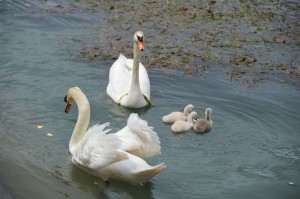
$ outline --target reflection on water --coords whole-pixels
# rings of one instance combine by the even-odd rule
[[[154,183],[150,182],[140,185],[133,185],[126,183],[114,181],[110,181],[109,183],[105,183],[105,182],[98,178],[85,173],[81,170],[72,164],[69,164],[70,176],[71,180],[70,182],[66,181],[65,183],[75,185],[79,187],[83,190],[93,195],[97,198],[110,198],[114,196],[116,197],[129,198],[143,198],[148,199],[153,198],[152,191],[154,188]],[[55,175],[59,178],[63,178],[63,176]]]
[[[195,198],[239,198],[243,197],[254,198],[260,197],[269,198],[295,198],[300,191],[300,187],[286,185],[290,181],[299,185],[300,174],[299,170],[300,158],[299,110],[300,104],[299,79],[290,84],[282,83],[280,75],[269,75],[269,80],[249,87],[229,78],[223,65],[207,62],[208,68],[202,74],[184,75],[186,71],[163,68],[153,68],[148,70],[151,86],[151,99],[154,105],[148,109],[130,110],[116,105],[105,93],[108,80],[109,67],[115,60],[103,57],[101,63],[89,62],[70,53],[80,48],[75,38],[80,38],[89,44],[88,38],[98,35],[98,41],[105,40],[106,36],[90,27],[97,22],[101,30],[110,28],[105,21],[99,20],[106,13],[96,13],[64,14],[43,12],[56,1],[0,1],[0,43],[0,123],[0,197],[25,198]],[[79,86],[86,93],[91,105],[91,124],[109,122],[113,133],[125,126],[130,112],[136,112],[152,126],[161,138],[162,154],[147,160],[151,165],[164,161],[168,167],[150,182],[143,185],[133,185],[112,181],[108,186],[98,178],[87,174],[71,164],[71,157],[68,151],[68,143],[77,118],[77,106],[65,115],[63,97],[70,86]],[[207,106],[214,110],[213,116],[214,126],[211,132],[201,135],[196,134],[192,131],[182,134],[171,133],[170,125],[162,123],[161,117],[169,112],[182,109],[188,103],[193,104],[198,112],[203,112]],[[135,30],[129,28],[123,31],[123,36],[131,35]],[[150,39],[154,37],[152,31],[147,31]],[[44,125],[43,129],[37,129],[36,125]],[[50,131],[54,137],[46,136]]]

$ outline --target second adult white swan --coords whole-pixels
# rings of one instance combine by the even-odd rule
[[[144,66],[140,62],[141,53],[144,49],[144,35],[142,31],[138,31],[134,33],[134,38],[133,59],[127,59],[124,55],[120,54],[119,58],[114,62],[110,69],[109,76],[109,80],[107,88],[107,94],[118,104],[125,107],[132,108],[141,108],[151,104],[150,99],[150,81],[146,70]]]

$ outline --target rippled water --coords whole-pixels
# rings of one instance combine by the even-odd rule
[[[91,124],[110,121],[113,130],[118,130],[124,126],[130,111],[119,107],[108,98],[105,91],[107,85],[109,68],[114,60],[105,58],[101,63],[89,62],[70,53],[77,49],[76,42],[71,42],[74,37],[88,37],[93,34],[89,28],[96,22],[105,24],[98,17],[106,17],[106,12],[80,15],[75,13],[66,15],[38,12],[39,9],[46,9],[52,2],[0,1],[0,122],[0,198],[157,198],[296,198],[300,193],[300,137],[299,130],[300,92],[298,79],[291,84],[281,83],[281,74],[268,76],[268,80],[251,86],[247,86],[231,79],[221,65],[207,63],[210,68],[200,75],[184,75],[184,70],[173,70],[165,68],[153,68],[148,70],[151,86],[151,97],[155,106],[148,110],[139,110],[140,116],[152,125],[161,138],[162,154],[147,160],[151,165],[164,161],[168,167],[147,184],[134,186],[124,183],[112,182],[108,187],[98,178],[86,174],[72,165],[68,147],[68,143],[77,118],[77,112],[75,105],[69,114],[65,114],[63,98],[68,87],[77,85],[86,93],[91,105]],[[192,131],[181,134],[172,133],[169,125],[161,123],[161,117],[169,112],[182,109],[188,103],[194,104],[196,110],[203,113],[205,107],[212,107],[214,126],[211,132],[201,135],[196,134]],[[124,37],[132,38],[133,31],[124,31]],[[106,39],[99,30],[99,38]],[[36,125],[44,125],[43,129],[37,129]],[[48,137],[46,133],[52,133],[54,137]],[[288,182],[292,182],[297,186],[290,186]]]

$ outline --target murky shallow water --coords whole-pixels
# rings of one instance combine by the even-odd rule
[[[68,87],[77,85],[85,92],[91,104],[91,124],[110,121],[113,130],[118,130],[124,126],[130,111],[116,106],[107,96],[105,91],[108,80],[108,70],[114,60],[101,58],[101,62],[90,62],[77,56],[81,47],[73,38],[88,38],[96,35],[92,27],[100,22],[102,29],[106,28],[105,21],[98,20],[107,17],[106,13],[64,14],[37,12],[52,5],[51,2],[35,2],[0,1],[1,5],[0,54],[0,121],[0,186],[13,198],[196,198],[294,198],[300,194],[300,146],[299,121],[300,99],[299,80],[291,78],[289,85],[281,82],[287,76],[268,74],[268,80],[247,86],[226,74],[226,68],[232,66],[207,63],[209,70],[193,75],[183,75],[186,71],[181,69],[153,68],[148,70],[151,83],[151,97],[155,106],[148,110],[139,110],[140,115],[152,125],[158,133],[161,140],[162,155],[148,159],[152,165],[163,161],[167,164],[168,168],[144,186],[135,186],[113,181],[108,187],[98,178],[86,174],[72,165],[68,151],[68,143],[77,118],[77,112],[75,105],[69,114],[65,114],[63,98]],[[214,128],[209,134],[197,135],[191,131],[183,134],[175,134],[170,131],[170,126],[161,122],[162,115],[181,108],[188,103],[193,103],[197,110],[203,112],[206,107],[213,107]],[[123,35],[129,42],[133,32],[130,27]],[[99,31],[97,35],[99,40],[107,38]],[[35,125],[44,125],[44,129],[37,129]],[[293,181],[297,186],[287,185]],[[46,136],[50,131],[54,137]],[[154,37],[150,32],[149,38]]]

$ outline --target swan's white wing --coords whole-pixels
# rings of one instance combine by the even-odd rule
[[[145,158],[153,156],[161,153],[161,149],[159,137],[152,127],[148,125],[147,121],[143,120],[135,113],[131,113],[129,117],[127,122],[127,126],[123,128],[123,129],[116,133],[123,142],[122,143],[122,149],[126,151],[131,152],[136,155],[142,158]],[[135,150],[137,151],[132,151]]]
[[[127,67],[126,60],[127,60],[125,56],[121,54],[120,54],[119,58],[114,62],[110,69],[109,76],[109,82],[107,88],[107,93],[116,103],[120,98],[121,96],[128,92],[130,85],[131,73],[131,69]]]
[[[160,144],[159,137],[158,137],[156,132],[153,129],[153,127],[149,126],[147,121],[140,118],[137,113],[131,113],[127,121],[127,125],[134,133],[138,135],[140,139],[144,142],[148,142],[155,143],[159,145]]]
[[[150,82],[146,68],[140,63],[139,70],[139,76],[141,92],[148,97],[149,100],[150,98]]]
[[[119,138],[113,134],[107,134],[111,129],[104,130],[110,123],[101,124],[101,125],[97,124],[88,129],[85,135],[80,141],[74,148],[72,152],[73,156],[72,160],[74,164],[78,164],[87,168],[95,170],[100,169],[110,164],[127,158],[126,155],[118,150],[121,146],[121,142]]]

